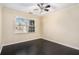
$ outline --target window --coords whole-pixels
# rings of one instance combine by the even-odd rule
[[[30,20],[29,23],[29,32],[35,32],[35,24],[34,20]]]
[[[35,21],[34,20],[26,19],[22,17],[16,17],[16,33],[26,33],[31,32],[35,32]]]

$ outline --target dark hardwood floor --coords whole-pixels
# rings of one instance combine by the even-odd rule
[[[79,55],[79,50],[78,50],[68,47],[62,45],[52,42],[42,39],[38,39],[34,40],[26,42],[19,43],[11,45],[5,46],[4,46],[2,50],[1,55]]]

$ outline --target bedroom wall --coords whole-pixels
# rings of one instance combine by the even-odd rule
[[[2,6],[0,6],[0,53],[1,51],[1,46],[2,34]]]
[[[2,27],[3,31],[2,29],[3,34],[1,35],[3,36],[2,39],[3,37],[2,44],[2,45],[6,45],[13,44],[17,43],[31,40],[40,38],[41,34],[40,36],[41,32],[40,34],[40,19],[39,21],[40,17],[35,16],[22,12],[11,9],[7,8],[4,7],[3,10],[3,16]],[[15,20],[16,16],[21,16],[25,18],[34,19],[35,21],[35,25],[36,29],[35,27],[36,32],[32,33],[16,34],[15,31]]]
[[[48,40],[62,44],[76,49],[79,49],[79,5],[74,5],[76,6],[67,7],[69,8],[62,9],[58,11],[53,13],[53,11],[51,15],[50,13],[49,15],[44,17],[43,20],[43,38],[47,39]]]

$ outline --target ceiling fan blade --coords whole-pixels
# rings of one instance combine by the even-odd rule
[[[42,8],[41,4],[37,4],[37,5],[41,10]]]
[[[36,5],[40,7],[40,4],[38,4]]]
[[[50,10],[48,9],[43,9],[48,12]]]
[[[48,5],[44,8],[50,8],[52,6]]]

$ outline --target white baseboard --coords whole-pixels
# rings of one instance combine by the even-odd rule
[[[15,44],[25,42],[38,39],[42,37],[37,37],[39,38],[34,38],[26,40],[15,42],[8,43],[4,44],[1,45],[4,46]]]
[[[74,49],[79,50],[79,48],[77,47],[72,46],[67,44],[65,44],[61,42],[56,41],[52,39],[45,37],[43,37],[43,39],[53,42],[66,46]]]

